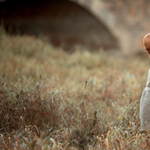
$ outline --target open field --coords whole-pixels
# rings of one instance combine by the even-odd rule
[[[0,34],[0,149],[33,149],[38,150],[43,149],[62,150],[67,150],[71,149],[75,150],[84,149],[93,150],[98,149],[119,150],[123,149],[134,150],[150,149],[150,135],[140,134],[139,106],[141,94],[145,85],[149,66],[149,60],[147,55],[141,56],[129,56],[113,55],[113,52],[105,52],[100,50],[96,53],[88,52],[83,48],[78,46],[74,47],[75,53],[69,53],[65,52],[60,48],[55,48],[45,40],[40,40],[33,37],[23,36],[24,37],[17,36],[15,37],[7,35],[2,28]]]

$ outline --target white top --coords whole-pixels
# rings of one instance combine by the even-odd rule
[[[141,125],[143,129],[150,131],[150,69],[149,69],[147,82],[146,85],[146,86],[143,92],[141,97],[140,108],[140,113]]]

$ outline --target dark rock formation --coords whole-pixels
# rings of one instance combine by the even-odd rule
[[[74,44],[80,44],[86,46],[92,50],[96,50],[100,48],[109,49],[114,49],[118,48],[118,41],[109,30],[107,27],[88,11],[84,8],[70,1],[64,0],[23,0],[19,1],[13,0],[7,0],[7,1],[0,3],[0,20],[2,24],[2,21],[6,30],[9,34],[32,35],[39,37],[42,35],[47,36],[52,43],[57,46],[64,44],[65,49],[70,50]]]

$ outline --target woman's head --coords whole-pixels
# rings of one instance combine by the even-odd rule
[[[145,36],[143,40],[143,43],[145,47],[145,48],[149,55],[150,55],[150,33],[149,33],[146,35]]]

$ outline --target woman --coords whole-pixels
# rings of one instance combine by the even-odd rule
[[[150,131],[150,69],[149,69],[147,82],[146,85],[146,86],[143,92],[141,97],[140,108],[140,115],[142,130]],[[145,48],[149,55],[150,57],[150,33],[148,34],[144,37],[143,41]]]

